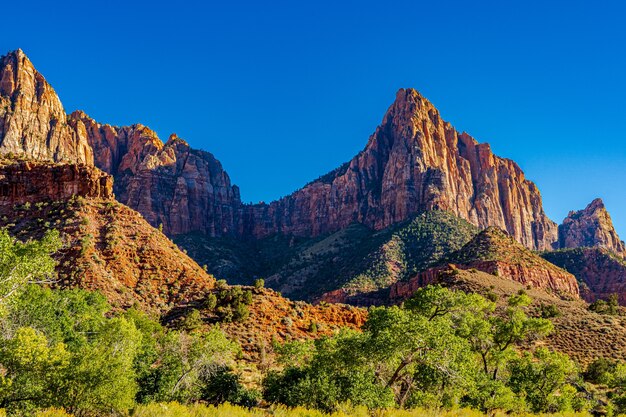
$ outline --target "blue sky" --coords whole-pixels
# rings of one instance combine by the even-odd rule
[[[623,125],[626,120],[626,27],[623,23],[626,9],[620,2],[540,1],[322,1],[120,2],[11,2],[3,6],[3,23],[0,27],[0,53],[21,47],[57,90],[68,112],[81,108],[99,121],[121,125],[139,122],[154,128],[164,140],[173,131],[196,147],[213,152],[242,191],[243,201],[268,201],[287,194],[351,158],[364,146],[400,87],[416,87],[439,108],[444,118],[483,142],[489,142],[496,153],[515,160],[541,189],[547,214],[559,223],[570,209],[581,209],[596,196],[603,198],[622,236],[626,238],[626,175]]]

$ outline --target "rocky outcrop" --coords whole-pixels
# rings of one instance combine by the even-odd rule
[[[59,164],[36,161],[6,162],[0,166],[0,206],[12,206],[17,204],[34,203],[68,199],[74,196],[103,199],[114,199],[112,177],[106,174],[92,166],[77,164]]]
[[[578,211],[571,211],[558,228],[559,236],[559,248],[566,248],[589,247],[597,247],[610,250],[623,256],[626,252],[626,247],[623,241],[619,237],[613,225],[612,220],[602,200],[598,198],[592,201],[585,209]]]
[[[537,188],[513,161],[495,156],[487,144],[480,144],[466,133],[460,133],[442,119],[437,109],[414,89],[401,89],[365,149],[349,162],[287,197],[269,204],[241,205],[238,189],[212,154],[192,149],[175,135],[165,145],[153,131],[142,125],[118,127],[98,123],[80,111],[67,117],[54,91],[23,53],[19,50],[2,57],[0,69],[0,152],[24,154],[30,158],[93,164],[115,177],[115,191],[119,201],[139,211],[154,226],[161,224],[168,234],[175,235],[195,231],[212,236],[228,235],[259,238],[277,233],[309,237],[340,230],[355,222],[379,230],[407,219],[415,214],[434,209],[447,210],[481,228],[496,226],[506,230],[519,242],[530,248],[544,250],[560,246],[557,226],[546,217]],[[601,224],[601,231],[594,243],[619,249],[619,239],[608,234]],[[588,241],[580,226],[576,225],[577,233],[567,232],[564,245],[577,241]]]
[[[394,299],[407,297],[419,287],[439,282],[446,273],[455,273],[455,269],[481,271],[501,278],[510,280],[568,298],[579,298],[579,288],[575,276],[545,260],[530,250],[521,245],[503,231],[494,227],[489,227],[480,233],[458,251],[447,257],[443,265],[419,273],[408,281],[396,283],[390,288],[390,297]]]
[[[626,261],[612,251],[596,247],[587,247],[583,248],[567,249],[557,251],[547,252],[542,255],[545,259],[575,275],[585,290],[580,293],[586,301],[592,302],[599,299],[607,299],[613,294],[617,294],[620,305],[626,305]]]
[[[115,177],[115,193],[119,201],[139,211],[154,226],[163,225],[163,231],[170,235],[175,235],[196,231],[212,236],[236,235],[239,230],[240,209],[241,205],[238,187],[231,185],[230,179],[218,160],[210,153],[192,149],[185,141],[173,134],[164,145],[155,132],[142,125],[119,127],[99,124],[82,112],[74,112],[70,118],[70,123],[86,136],[94,151],[96,166]]]
[[[8,54],[0,59],[0,154],[8,154],[23,155],[30,158],[60,162],[75,162],[93,165],[93,153],[85,137],[70,126],[61,102],[53,89],[20,49]]]
[[[377,130],[370,138],[366,148],[347,164],[308,185],[291,195],[271,204],[246,207],[244,211],[244,233],[259,237],[277,233],[312,236],[341,229],[356,221],[377,229],[382,229],[408,218],[416,213],[434,209],[447,210],[479,227],[498,226],[508,231],[519,242],[530,248],[550,250],[557,239],[557,227],[544,213],[540,195],[536,186],[526,179],[522,171],[513,161],[497,157],[492,153],[488,144],[480,144],[465,133],[459,133],[448,123],[442,120],[437,109],[414,89],[401,89]]]

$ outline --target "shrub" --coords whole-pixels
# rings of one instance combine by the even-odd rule
[[[546,319],[558,317],[562,314],[556,305],[552,304],[545,304],[541,303],[540,308],[541,313],[541,317]]]
[[[261,289],[264,288],[265,284],[265,283],[264,279],[260,278],[258,279],[256,279],[254,283],[254,287],[257,289]]]

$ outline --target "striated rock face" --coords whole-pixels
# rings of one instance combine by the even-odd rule
[[[0,166],[0,206],[12,206],[16,204],[33,203],[68,199],[73,196],[104,199],[114,199],[113,188],[113,182],[110,176],[95,168],[87,165],[46,163],[22,161]]]
[[[503,231],[494,227],[489,227],[477,235],[461,249],[448,257],[446,261],[458,268],[464,270],[477,270],[539,289],[543,289],[560,296],[568,298],[579,298],[579,288],[575,276],[547,261],[521,245]],[[430,269],[420,273],[406,282],[400,282],[392,286],[390,292],[391,299],[404,298],[421,286],[439,282],[443,273],[451,269],[449,265]]]
[[[191,149],[185,141],[172,134],[165,145],[153,131],[142,125],[119,127],[99,124],[82,112],[74,112],[70,118],[70,123],[87,138],[94,151],[96,166],[114,176],[116,194],[119,201],[139,211],[154,226],[163,225],[163,231],[170,235],[199,231],[210,236],[235,235],[239,229],[238,225],[241,202],[238,187],[231,185],[230,179],[218,160],[210,153]]]
[[[41,160],[76,162],[93,165],[93,153],[85,137],[68,125],[66,115],[58,96],[40,73],[36,71],[32,63],[20,49],[0,58],[0,153],[4,154],[11,153]]]
[[[578,211],[571,211],[558,228],[559,236],[559,248],[566,248],[589,247],[597,247],[610,250],[618,254],[624,255],[626,252],[625,244],[620,239],[615,230],[610,216],[604,205],[603,201],[599,198],[592,201],[585,209]]]
[[[467,134],[458,132],[448,123],[442,120],[437,109],[414,89],[401,89],[377,130],[370,138],[366,148],[348,163],[289,196],[268,205],[249,206],[244,208],[244,232],[260,238],[277,232],[305,236],[314,236],[340,229],[354,222],[362,223],[379,230],[406,219],[416,213],[434,209],[447,210],[479,227],[497,226],[506,230],[519,242],[532,249],[551,249],[557,238],[557,226],[544,214],[540,194],[536,186],[525,178],[523,172],[513,161],[497,157],[492,153],[488,144],[479,144]]]
[[[607,299],[613,294],[617,294],[621,305],[626,305],[626,261],[609,250],[596,247],[586,247],[582,248],[567,249],[545,253],[541,255],[550,262],[563,268],[575,275],[581,284],[581,296],[587,301],[592,302],[599,299]]]

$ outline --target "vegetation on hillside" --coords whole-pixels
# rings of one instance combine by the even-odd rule
[[[357,292],[370,291],[389,286],[393,282],[405,279],[435,264],[446,254],[459,249],[478,232],[477,228],[465,221],[445,211],[429,211],[416,216],[411,220],[381,231],[375,231],[357,223],[337,232],[311,239],[280,236],[274,236],[253,242],[244,242],[228,238],[211,238],[194,234],[177,236],[174,241],[182,247],[200,264],[206,264],[208,271],[233,283],[250,285],[256,276],[265,277],[267,286],[280,291],[291,298],[309,300],[339,288],[347,288]]]
[[[139,416],[174,415],[249,415],[269,412],[230,407],[212,408],[197,403],[217,405],[226,402],[251,407],[265,403],[274,415],[322,415],[347,410],[356,415],[369,415],[369,410],[379,410],[378,415],[420,416],[420,408],[448,410],[464,408],[482,412],[532,413],[585,411],[601,407],[607,414],[626,411],[626,365],[618,363],[594,363],[583,373],[567,355],[542,347],[526,350],[554,329],[549,319],[533,316],[529,297],[523,290],[508,297],[504,310],[479,295],[432,286],[420,289],[401,306],[372,308],[361,331],[344,329],[311,342],[295,340],[275,347],[280,353],[280,367],[266,370],[262,386],[255,389],[243,385],[236,365],[241,349],[216,326],[193,326],[193,318],[176,329],[165,327],[155,318],[135,308],[114,312],[101,294],[78,289],[54,290],[32,283],[49,278],[55,265],[47,254],[56,249],[50,239],[28,242],[30,251],[12,265],[35,271],[20,281],[19,289],[6,296],[0,323],[0,407],[10,415],[74,416],[135,415]],[[237,304],[246,305],[247,291],[233,291],[224,287],[221,295],[209,306],[213,309]],[[25,244],[10,238],[4,242],[7,253],[17,252]],[[595,395],[590,383],[602,384],[606,398]],[[304,407],[322,412],[296,408],[289,410],[282,407]],[[36,262],[44,266],[39,269],[29,269]],[[383,411],[401,409],[413,411]]]

